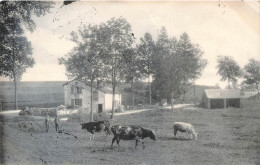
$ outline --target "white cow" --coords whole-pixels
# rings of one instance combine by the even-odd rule
[[[191,135],[191,139],[192,139],[192,135],[196,141],[197,139],[197,134],[194,129],[192,125],[188,123],[180,122],[174,122],[173,127],[174,131],[174,135],[175,137],[178,131],[182,132],[186,132],[186,133]]]

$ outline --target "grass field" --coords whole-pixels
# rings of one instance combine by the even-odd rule
[[[70,122],[62,121],[61,128],[70,132],[78,137],[78,141],[73,137],[68,135],[56,133],[52,124],[49,133],[44,133],[43,119],[39,118],[12,116],[5,116],[4,123],[4,135],[1,141],[4,148],[4,158],[6,164],[107,164],[155,164],[167,165],[170,164],[195,164],[199,165],[204,164],[224,164],[228,165],[249,164],[260,164],[260,102],[243,103],[243,108],[216,109],[212,110],[189,106],[172,111],[164,109],[153,110],[132,114],[116,116],[111,120],[112,125],[119,124],[137,124],[143,127],[156,130],[157,141],[146,138],[145,143],[146,148],[142,149],[141,144],[136,150],[134,147],[135,141],[121,141],[118,147],[115,143],[113,150],[110,146],[112,137],[106,137],[105,133],[96,133],[94,141],[89,141],[89,133],[83,132],[78,122]],[[182,121],[192,123],[198,134],[198,141],[189,140],[189,136],[182,133],[178,133],[176,139],[173,135],[172,125],[174,121]],[[17,123],[23,120],[36,122],[41,125],[32,132],[27,132],[17,127]]]

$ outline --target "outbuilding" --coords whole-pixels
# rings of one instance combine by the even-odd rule
[[[241,97],[240,90],[236,89],[205,89],[205,90],[202,96],[202,101],[201,105],[205,108],[211,109],[224,108],[233,107],[240,108],[240,103]]]
[[[87,110],[90,110],[91,102],[91,87],[85,83],[81,81],[77,80],[73,80],[63,84],[64,88],[64,92],[65,104],[66,107],[81,107]],[[112,93],[112,89],[107,86],[103,86],[103,87],[93,89],[93,111],[98,113],[103,112],[108,112],[112,110],[112,98],[113,94]],[[115,109],[118,109],[121,105],[121,94],[117,91],[116,90],[115,97]]]

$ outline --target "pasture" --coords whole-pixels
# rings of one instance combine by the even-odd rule
[[[154,141],[148,138],[144,139],[145,149],[142,149],[141,144],[135,150],[135,141],[125,141],[121,140],[120,145],[114,144],[114,148],[110,148],[112,137],[106,137],[105,132],[99,133],[94,133],[95,137],[93,141],[89,141],[90,134],[81,130],[80,122],[74,122],[62,121],[60,127],[78,137],[78,140],[71,136],[55,132],[54,124],[51,122],[49,134],[44,132],[43,118],[37,117],[4,116],[1,124],[4,128],[4,134],[1,141],[4,148],[4,159],[6,164],[105,164],[155,164],[153,165],[162,164],[166,165],[171,164],[232,164],[236,165],[241,164],[260,164],[260,102],[252,102],[243,104],[243,108],[216,109],[210,110],[189,106],[173,110],[165,109],[159,109],[124,115],[115,116],[110,125],[123,124],[137,124],[145,128],[154,129],[158,140]],[[189,140],[190,136],[183,133],[178,132],[176,139],[173,134],[173,121],[180,121],[192,123],[198,135],[198,141]],[[34,131],[25,131],[17,127],[18,122],[26,120],[36,122],[40,125]]]

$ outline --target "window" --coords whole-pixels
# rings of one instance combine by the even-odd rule
[[[75,99],[75,106],[82,106],[82,99]]]
[[[77,93],[77,94],[81,94],[82,92],[82,88],[81,87],[76,87]]]
[[[71,94],[75,93],[74,92],[74,89],[72,85],[71,90]]]

